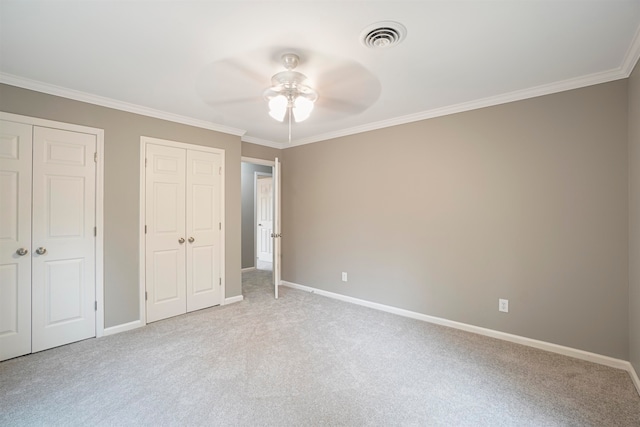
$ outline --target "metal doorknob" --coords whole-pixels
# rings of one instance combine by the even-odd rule
[[[27,254],[28,252],[29,251],[25,248],[19,248],[16,252],[19,256],[23,256]]]
[[[189,237],[188,242],[190,243],[192,243],[196,240],[192,237]]]
[[[35,252],[39,255],[43,255],[47,253],[47,249],[44,247],[38,247]]]
[[[181,239],[180,237],[178,241],[181,245],[182,244],[185,242],[185,239],[181,237]]]

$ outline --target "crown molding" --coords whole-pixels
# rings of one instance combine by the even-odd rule
[[[639,26],[626,54],[621,68],[625,76],[625,77],[629,77],[633,71],[640,58],[640,26]]]
[[[0,72],[0,82],[10,85],[84,102],[183,124],[242,137],[241,141],[278,149],[285,149],[299,146],[409,123],[523,100],[613,81],[629,77],[640,59],[640,27],[639,27],[626,53],[625,58],[620,67],[606,71],[589,75],[503,94],[463,103],[431,109],[421,112],[366,124],[292,141],[291,143],[280,143],[247,135],[245,130],[229,127],[145,107],[41,82]]]
[[[628,77],[631,71],[627,71],[628,66],[625,61],[626,68],[621,67],[611,70],[549,84],[534,87],[463,103],[428,110],[421,112],[363,125],[293,141],[287,148],[318,142],[375,130],[453,114],[489,107],[561,92],[622,79]],[[636,49],[640,55],[640,41]]]
[[[5,73],[0,73],[0,82],[9,85],[70,99],[150,117],[206,129],[237,136],[241,136],[245,134],[245,130],[225,126],[205,121],[175,114],[113,99],[62,87]]]

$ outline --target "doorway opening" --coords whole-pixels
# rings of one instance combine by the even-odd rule
[[[279,202],[280,198],[279,177],[280,164],[277,158],[272,161],[242,157],[241,168],[241,198],[242,202],[241,215],[241,265],[243,273],[259,270],[272,272],[275,298],[278,298],[278,287],[280,280],[280,241]]]
[[[272,194],[265,194],[267,179],[273,180],[273,166],[242,161],[241,166],[241,196],[242,200],[241,213],[241,263],[243,272],[253,269],[264,269],[273,263],[273,252],[268,250],[267,246],[272,243],[271,232],[272,224],[273,202]],[[264,223],[258,221],[259,217],[263,217]],[[257,224],[264,224],[263,228]]]

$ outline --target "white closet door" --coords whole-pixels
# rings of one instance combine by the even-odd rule
[[[45,128],[33,127],[33,161],[32,280],[32,352],[42,350],[95,336],[95,205],[96,165],[94,158],[96,147],[95,135]]]
[[[186,151],[182,149],[152,144],[147,144],[146,149],[147,164],[146,169],[146,268],[147,310],[147,322],[152,322],[180,314],[185,313],[186,305],[185,287],[186,283],[185,260],[186,243],[185,228],[185,173]]]
[[[216,153],[188,150],[187,154],[186,181],[187,194],[186,207],[186,235],[188,236],[187,253],[186,285],[187,301],[186,311],[188,312],[220,304],[222,299],[221,284],[221,270],[220,261],[221,257],[220,236],[221,213],[220,208],[221,192],[221,156]]]
[[[4,121],[0,121],[0,361],[26,354],[31,353],[31,195],[32,173],[32,126]]]

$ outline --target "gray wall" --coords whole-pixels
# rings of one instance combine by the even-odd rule
[[[283,280],[396,307],[619,358],[628,359],[628,299],[627,80],[595,86],[287,149],[283,153]],[[498,298],[510,299],[510,314],[498,313]],[[349,283],[341,282],[341,271],[349,272]]]
[[[629,121],[628,131],[629,135],[629,217],[630,221],[629,260],[630,285],[629,290],[629,340],[630,350],[629,359],[637,373],[640,373],[640,66],[637,65],[629,80],[629,109],[628,113]]]
[[[224,149],[226,162],[225,185],[226,285],[226,297],[241,295],[240,247],[240,169],[241,143],[239,137],[102,107],[0,84],[0,111],[105,129],[104,153],[104,280],[105,328],[133,321],[139,318],[138,251],[140,135]]]
[[[255,193],[254,172],[261,172],[271,175],[272,171],[272,167],[243,162],[241,165],[241,195],[242,205],[241,209],[242,215],[241,229],[242,241],[242,253],[241,264],[242,268],[246,268],[255,267],[256,258],[255,251],[256,244],[254,231],[255,215]]]
[[[265,160],[273,161],[277,157],[282,158],[282,150],[270,147],[250,143],[242,141],[242,156],[247,157]]]

